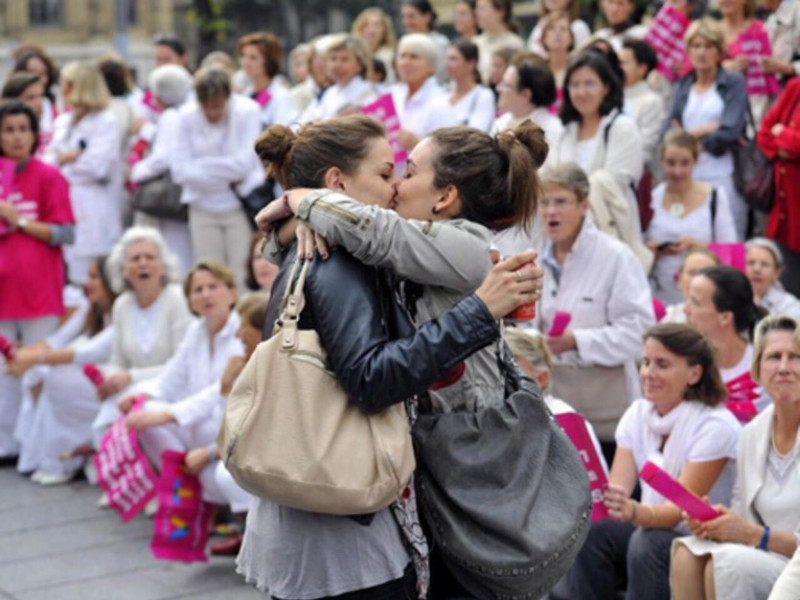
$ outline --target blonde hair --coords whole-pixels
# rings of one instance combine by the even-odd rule
[[[701,37],[716,47],[720,55],[720,61],[726,54],[726,48],[724,32],[719,22],[709,17],[705,17],[691,23],[684,37],[686,47],[688,48],[696,37]]]
[[[687,150],[691,154],[696,162],[700,154],[700,145],[694,136],[690,134],[685,130],[681,128],[672,129],[665,135],[661,145],[660,156],[663,160],[667,148],[671,146]]]
[[[224,70],[231,76],[236,72],[236,65],[232,57],[227,52],[216,50],[207,54],[200,63],[200,69],[212,68],[216,68]]]
[[[372,57],[366,43],[362,38],[355,35],[345,35],[328,49],[327,53],[342,52],[350,52],[361,66],[361,76],[366,78],[371,73]]]
[[[78,62],[71,62],[64,66],[60,76],[62,80],[69,82],[71,87],[64,99],[73,109],[81,109],[91,112],[103,110],[110,105],[111,97],[109,90],[99,68],[93,64]]]
[[[795,345],[800,349],[800,322],[793,317],[786,315],[773,315],[766,317],[759,322],[755,329],[754,349],[751,366],[751,374],[754,380],[760,382],[761,377],[760,366],[766,346],[766,338],[769,333],[775,331],[784,331],[792,333]]]
[[[369,17],[376,14],[382,21],[384,28],[384,34],[378,47],[386,47],[394,49],[397,42],[396,36],[392,22],[388,15],[382,9],[375,7],[371,7],[363,10],[356,18],[351,28],[351,33],[360,37]]]
[[[547,347],[543,336],[537,330],[526,330],[508,327],[504,329],[504,338],[515,358],[520,357],[529,362],[537,371],[550,373],[554,364],[554,359],[552,354]],[[547,384],[543,390],[545,393],[549,392],[550,386],[549,377]]]
[[[237,288],[233,272],[227,265],[213,260],[205,260],[197,263],[189,270],[184,279],[183,284],[183,291],[187,301],[190,300],[194,276],[201,271],[208,273],[221,282],[229,289],[236,292]]]

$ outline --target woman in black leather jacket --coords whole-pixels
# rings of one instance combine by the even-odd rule
[[[299,325],[316,329],[327,352],[332,370],[352,401],[365,411],[377,411],[426,390],[449,368],[499,337],[496,319],[533,296],[535,271],[527,266],[516,275],[513,270],[532,260],[532,254],[523,254],[498,264],[478,291],[441,316],[414,330],[396,301],[391,273],[365,266],[341,250],[334,250],[327,261],[315,260],[305,285],[306,306]],[[288,599],[311,598],[414,598],[410,560],[398,523],[412,516],[388,508],[365,520],[302,512],[259,498],[249,513],[244,543],[238,561],[239,571],[274,598]],[[256,149],[285,187],[324,187],[344,191],[361,201],[388,205],[393,197],[393,155],[381,126],[367,117],[355,116],[308,125],[298,135],[283,127],[271,127],[260,139]],[[267,325],[271,330],[289,271],[297,257],[295,243],[285,251],[268,312]]]

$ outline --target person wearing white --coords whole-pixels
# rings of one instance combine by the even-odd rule
[[[570,573],[571,597],[586,600],[601,600],[615,597],[617,587],[627,579],[627,598],[669,598],[669,558],[671,541],[681,534],[682,509],[670,502],[638,476],[647,460],[653,462],[696,494],[709,496],[714,502],[727,502],[731,498],[735,469],[736,450],[741,428],[733,415],[722,406],[726,393],[715,364],[713,350],[700,334],[686,325],[660,323],[645,334],[641,375],[644,397],[635,401],[624,414],[616,431],[617,446],[604,499],[611,518],[592,523],[587,542],[580,552]],[[638,481],[641,488],[641,503],[630,497]]]
[[[382,9],[375,7],[369,7],[360,12],[354,21],[350,32],[364,41],[372,57],[382,62],[386,70],[386,83],[395,83],[394,63],[394,59],[396,40],[396,36],[392,20]]]
[[[151,72],[148,82],[154,96],[164,108],[155,126],[156,130],[150,153],[133,165],[130,174],[131,182],[139,184],[170,171],[175,154],[175,147],[179,142],[179,109],[185,102],[189,101],[192,84],[191,76],[185,68],[175,65],[162,65]],[[135,216],[135,224],[155,227],[160,230],[169,248],[179,258],[181,274],[186,273],[194,262],[193,252],[188,224],[178,220],[158,218],[138,212]]]
[[[398,142],[409,151],[423,138],[436,129],[444,116],[445,107],[442,103],[446,97],[444,92],[438,84],[434,75],[437,66],[438,52],[435,44],[430,37],[424,34],[409,34],[402,37],[398,45],[397,66],[397,74],[399,82],[390,87],[390,91],[400,123],[401,129],[398,135]]]
[[[617,401],[628,403],[641,394],[636,364],[645,330],[655,322],[650,291],[644,271],[630,248],[597,229],[596,225],[586,217],[589,210],[588,189],[579,196],[572,188],[582,183],[571,180],[572,170],[561,172],[555,167],[542,173],[543,197],[539,203],[539,218],[543,223],[548,241],[540,257],[545,273],[542,294],[533,324],[544,335],[550,330],[556,311],[571,313],[571,323],[561,336],[546,336],[547,344],[559,363],[578,366],[624,367],[627,398]],[[582,186],[588,188],[584,176]]]
[[[462,40],[451,45],[446,56],[445,70],[451,83],[451,90],[445,101],[444,119],[441,126],[467,126],[489,132],[495,117],[496,110],[494,93],[487,87],[480,84],[477,69],[478,50],[476,45],[470,41]]]
[[[747,255],[746,274],[752,286],[757,303],[766,309],[772,314],[782,314],[800,318],[800,299],[785,291],[779,280],[783,270],[783,258],[780,250],[776,243],[766,238],[761,237],[748,240],[746,244]]]
[[[252,230],[237,195],[246,195],[265,182],[264,172],[252,147],[261,130],[258,105],[248,98],[231,94],[228,74],[221,70],[209,69],[198,72],[194,78],[198,102],[180,108],[179,143],[175,146],[172,167],[173,181],[182,187],[181,201],[189,205],[189,224],[195,256],[197,260],[212,259],[232,266],[238,286],[244,288],[246,275],[247,245],[244,241],[250,238]]]
[[[122,166],[120,162],[120,143],[116,119],[110,108],[111,97],[98,68],[88,64],[70,63],[63,68],[61,76],[62,94],[72,109],[60,115],[55,120],[53,138],[42,159],[57,166],[70,184],[70,195],[76,223],[75,243],[63,249],[71,280],[79,284],[84,282],[91,260],[110,252],[121,232],[120,206],[122,191]]]
[[[508,0],[477,0],[475,13],[476,21],[481,33],[472,40],[479,48],[479,71],[484,81],[489,81],[491,70],[491,59],[494,52],[501,49],[508,49],[523,50],[525,45],[521,37],[512,30],[513,17],[512,12],[513,3]]]
[[[794,600],[798,589],[800,589],[800,546],[795,554],[776,581],[768,600]]]
[[[690,519],[685,523],[693,536],[675,540],[672,549],[671,582],[675,600],[709,600],[714,597],[735,600],[764,600],[800,543],[800,513],[797,509],[800,498],[800,370],[798,336],[800,329],[796,320],[786,316],[773,316],[758,325],[752,370],[754,378],[762,384],[775,402],[743,429],[739,445],[734,496],[729,508],[721,504],[714,507],[722,516],[703,523]]]
[[[555,150],[555,162],[574,161],[588,174],[603,168],[614,176],[627,198],[636,222],[639,214],[635,189],[642,175],[644,163],[641,138],[635,120],[622,112],[623,94],[621,86],[605,58],[595,53],[584,53],[571,63],[566,76],[564,102],[561,112],[561,117],[565,127]],[[641,239],[641,229],[636,227],[636,234]]]
[[[451,41],[445,36],[434,29],[438,17],[429,0],[404,0],[401,8],[402,24],[405,35],[414,34],[420,34],[429,38],[435,50],[436,58],[434,70],[438,81],[444,81],[444,62],[446,53]]]
[[[695,248],[688,251],[682,262],[677,274],[677,287],[681,291],[682,297],[681,301],[675,304],[671,304],[666,307],[666,314],[660,322],[687,323],[685,305],[688,300],[690,284],[693,277],[706,268],[717,266],[721,264],[717,255],[703,248]]]
[[[242,91],[259,105],[261,129],[274,124],[289,125],[299,116],[293,95],[289,91],[279,73],[283,57],[283,53],[279,40],[273,33],[256,32],[243,36],[238,40],[237,47],[241,66],[249,81],[249,85]]]
[[[695,181],[692,177],[700,152],[699,145],[691,135],[683,130],[673,129],[666,135],[661,148],[661,167],[667,179],[653,190],[651,205],[653,215],[644,236],[648,246],[656,255],[656,262],[650,278],[654,295],[666,305],[680,303],[682,295],[676,284],[676,276],[689,248],[706,247],[711,243],[736,243],[737,236],[725,188]]]
[[[108,269],[113,288],[119,291],[125,290],[115,302],[112,314],[113,344],[110,362],[102,368],[106,379],[97,391],[102,401],[99,412],[92,425],[93,441],[96,449],[107,430],[120,415],[117,405],[118,398],[136,393],[150,379],[157,377],[170,357],[176,352],[192,319],[180,287],[172,283],[176,270],[176,260],[167,250],[164,240],[156,229],[141,227],[134,227],[126,231],[109,258]]]
[[[529,50],[543,57],[548,58],[548,50],[543,46],[544,29],[553,14],[567,13],[570,17],[570,28],[572,35],[574,47],[582,47],[584,42],[591,36],[591,30],[587,24],[577,17],[580,6],[579,0],[542,0],[542,14],[528,37],[527,46]]]
[[[765,0],[762,5],[768,10],[773,11],[766,20],[765,27],[768,34],[772,49],[772,55],[762,57],[762,66],[766,72],[789,77],[800,75],[800,62],[797,55],[797,50],[800,46],[800,0]]]

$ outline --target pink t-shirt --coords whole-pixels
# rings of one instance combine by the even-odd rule
[[[29,235],[18,231],[12,231],[0,237],[0,320],[35,318],[52,315],[61,315],[64,311],[62,295],[65,275],[61,248],[52,246]],[[14,204],[21,216],[30,220],[53,224],[74,224],[74,219],[69,194],[69,184],[56,168],[32,158],[22,170],[15,175],[11,194],[7,200]]]

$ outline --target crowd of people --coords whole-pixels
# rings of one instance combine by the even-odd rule
[[[212,553],[234,555],[243,578],[278,600],[472,597],[422,533],[430,531],[410,484],[405,501],[365,520],[306,512],[249,494],[227,471],[216,443],[229,393],[260,341],[270,337],[296,263],[311,260],[301,327],[317,330],[335,377],[358,408],[371,413],[405,401],[412,416],[419,395],[434,412],[475,411],[503,401],[505,380],[497,359],[504,341],[553,414],[581,413],[608,481],[600,500],[611,517],[594,522],[571,570],[550,593],[553,599],[697,599],[783,600],[800,597],[800,282],[800,192],[791,183],[800,170],[800,0],[719,0],[713,11],[703,2],[668,0],[665,7],[686,20],[683,61],[666,68],[634,0],[600,0],[597,27],[580,19],[578,0],[545,0],[530,36],[521,37],[510,0],[459,0],[454,7],[455,40],[436,30],[436,13],[428,0],[403,0],[399,33],[389,15],[372,6],[357,16],[350,32],[325,34],[291,49],[286,58],[277,35],[258,31],[239,38],[235,55],[212,51],[193,70],[185,45],[172,34],[154,38],[154,67],[141,87],[124,61],[115,55],[57,66],[44,48],[29,43],[18,48],[0,100],[0,337],[11,343],[0,363],[0,459],[42,486],[67,484],[83,473],[95,482],[90,457],[116,420],[124,417],[157,472],[164,450],[179,450],[232,536],[212,544]],[[688,489],[714,506],[719,516],[703,523],[690,517],[639,477],[647,461],[656,462]],[[770,161],[772,183],[756,201],[741,174],[741,154],[757,152]],[[362,113],[381,98],[394,106],[398,128]],[[729,404],[745,380],[753,410],[746,419]],[[535,300],[535,317],[510,319],[513,309]],[[97,388],[84,374],[84,365],[100,366],[104,380]],[[760,57],[747,53],[752,39],[766,40]],[[775,83],[757,88],[754,76]]]

